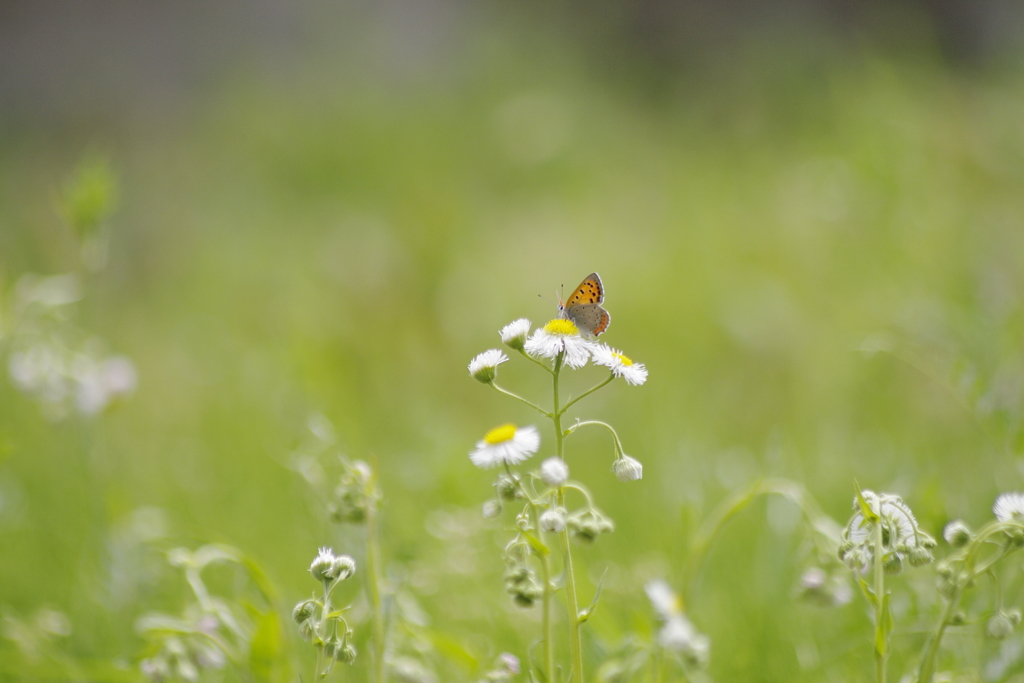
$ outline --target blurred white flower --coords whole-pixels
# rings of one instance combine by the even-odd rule
[[[659,579],[655,579],[648,581],[645,585],[645,591],[649,600],[657,613],[662,620],[667,620],[675,616],[682,614],[681,601],[666,581]]]
[[[1001,522],[1016,521],[1024,521],[1024,494],[1020,493],[1012,492],[1002,494],[997,497],[993,509],[996,519]]]

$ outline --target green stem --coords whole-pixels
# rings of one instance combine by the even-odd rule
[[[385,630],[383,604],[381,596],[379,571],[380,565],[380,553],[377,523],[377,502],[373,499],[367,507],[367,581],[372,609],[373,647],[374,653],[373,657],[374,679],[375,683],[385,683]]]
[[[568,528],[564,528],[560,534],[562,543],[566,591],[570,628],[570,652],[572,663],[572,679],[579,683],[584,682],[581,635],[581,625]],[[556,438],[556,454],[564,460],[564,435],[561,424],[561,417],[564,410],[560,408],[559,387],[560,372],[563,366],[564,354],[559,354],[555,360],[553,374],[553,409],[551,415],[553,421]],[[565,504],[564,489],[560,488],[558,492],[558,505],[564,508]]]
[[[324,582],[323,601],[321,608],[320,621],[317,628],[317,638],[318,642],[315,643],[317,651],[314,680],[315,683],[327,675],[325,660],[325,655],[327,635],[327,627],[329,620],[325,617],[333,611],[330,602],[330,595],[337,582],[332,582],[334,585],[329,585]]]
[[[564,353],[558,355],[555,360],[553,375],[553,409],[550,416],[553,421],[556,440],[556,455],[564,460],[564,436],[561,425],[562,410],[560,410],[559,397],[559,377],[562,366]]]
[[[882,523],[880,519],[875,518],[873,532],[873,540],[874,550],[873,555],[875,624],[875,645],[876,679],[879,683],[885,683],[886,673],[886,663],[888,652],[888,617],[884,583],[884,568]]]
[[[551,607],[553,591],[551,580],[549,553],[536,553],[540,559],[543,582],[542,611],[542,626],[544,654],[544,676],[549,683],[553,683],[554,664],[553,637],[551,615]],[[517,478],[513,473],[509,464],[505,460],[504,465],[506,473],[526,499],[531,513],[533,526],[542,542],[544,533],[539,524],[540,505],[535,492],[528,490],[523,481]]]
[[[714,540],[722,528],[728,521],[741,512],[751,503],[762,495],[777,494],[792,500],[810,520],[822,515],[801,486],[784,479],[771,478],[754,482],[748,489],[735,494],[721,503],[704,522],[695,534],[690,545],[689,558],[685,564],[683,604],[688,604],[696,585],[705,558]]]
[[[567,403],[561,408],[560,413],[564,414],[570,407],[580,400],[593,393],[611,382],[614,378],[614,374],[609,374],[609,376],[602,382],[589,389]]]
[[[918,678],[918,683],[931,683],[934,671],[937,655],[944,633],[957,609],[962,593],[962,589],[957,589],[944,610],[942,618],[935,632],[929,640],[919,669]]]
[[[1008,526],[1005,522],[993,522],[979,530],[964,553],[964,563],[968,568],[968,574],[957,581],[957,586],[950,598],[942,617],[935,631],[929,639],[922,657],[918,672],[917,683],[931,683],[941,642],[945,631],[950,624],[956,612],[964,590],[971,584],[974,577],[981,573],[986,572],[997,562],[1018,548],[1011,546],[1002,546],[997,556],[979,566],[974,566],[977,559],[974,553],[979,553],[982,546],[986,544],[992,536],[1003,533]],[[1011,528],[1017,525],[1009,525]]]
[[[517,400],[531,407],[546,417],[551,417],[550,413],[549,413],[539,406],[528,400],[518,395],[499,386],[493,380],[488,384],[499,392]]]
[[[540,558],[544,590],[542,601],[542,628],[544,640],[544,653],[545,679],[550,683],[554,683],[554,657],[552,621],[551,616],[552,596],[553,592],[550,575],[550,562],[548,554],[543,554]]]
[[[616,459],[620,458],[624,451],[619,436],[613,427],[605,422],[594,420],[587,420],[589,421],[576,422],[568,431],[571,433],[575,431],[579,427],[591,425],[604,427],[610,431],[613,437],[616,454]]]
[[[563,547],[567,604],[570,620],[570,651],[572,662],[572,680],[584,683],[581,635],[581,625],[579,617],[579,607],[575,582],[568,527],[560,533]],[[564,508],[564,495],[560,489],[559,494],[559,505]]]
[[[526,353],[524,349],[518,349],[519,353],[525,358],[530,361],[536,364],[550,374],[553,374],[553,370],[545,363],[538,360],[532,356]]]

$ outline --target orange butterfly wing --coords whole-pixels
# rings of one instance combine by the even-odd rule
[[[592,273],[584,279],[581,283],[565,302],[564,307],[567,308],[579,304],[601,304],[604,300],[604,287],[597,273]]]

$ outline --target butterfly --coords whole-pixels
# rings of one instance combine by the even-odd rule
[[[606,330],[610,323],[610,314],[600,305],[604,300],[604,287],[597,273],[589,274],[564,303],[559,297],[559,318],[569,320],[586,336],[598,336]]]

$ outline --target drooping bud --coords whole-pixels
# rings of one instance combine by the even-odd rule
[[[615,460],[613,467],[613,471],[616,477],[622,482],[636,481],[642,478],[642,464],[637,460],[627,455],[623,454],[619,459]]]

